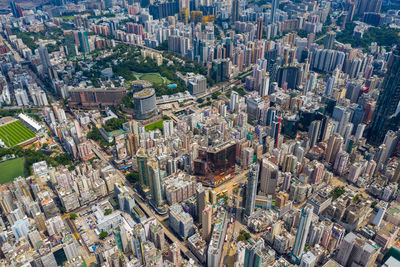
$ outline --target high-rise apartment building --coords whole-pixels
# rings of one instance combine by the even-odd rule
[[[212,206],[208,204],[202,212],[202,238],[207,241],[210,237],[212,226]]]
[[[158,162],[154,160],[150,160],[147,165],[149,169],[150,187],[152,196],[152,200],[154,204],[158,206],[162,204],[163,200],[162,187],[161,183],[160,170],[158,164]]]
[[[372,241],[359,236],[352,232],[351,232],[346,235],[341,243],[339,251],[336,257],[336,261],[340,264],[344,266],[372,266],[374,263],[380,251],[380,247],[378,246]]]
[[[334,48],[334,44],[336,36],[336,33],[332,31],[331,31],[329,32],[328,32],[325,38],[324,43],[324,49],[332,49]]]
[[[271,15],[271,24],[275,23],[276,21],[276,16],[277,10],[279,6],[279,0],[272,0]]]
[[[200,193],[199,191],[198,194],[197,200],[199,202],[197,203],[198,207],[198,216],[199,222],[203,223],[203,212],[206,207],[207,203],[209,203],[209,191],[201,187]]]
[[[232,23],[233,23],[239,20],[239,0],[233,0],[232,3],[232,11],[231,15]]]
[[[252,165],[248,174],[248,179],[247,190],[245,207],[247,215],[251,215],[255,208],[255,200],[257,192],[258,175],[259,167],[256,165]]]
[[[256,36],[258,40],[261,40],[262,39],[263,31],[263,19],[264,18],[260,17],[257,22],[257,34]]]
[[[302,209],[298,228],[296,234],[295,242],[293,246],[292,255],[295,261],[298,262],[302,255],[304,250],[310,227],[313,213],[313,206],[309,204],[308,204]]]
[[[310,143],[310,148],[314,147],[317,144],[318,140],[319,135],[320,137],[321,121],[312,121],[309,127],[308,136]]]
[[[396,49],[392,53],[388,62],[387,71],[384,80],[382,84],[382,89],[377,102],[376,108],[374,112],[370,130],[369,131],[369,140],[374,143],[379,144],[383,139],[387,131],[392,127],[399,124],[395,122],[396,118],[398,106],[400,99],[400,45],[398,44]]]
[[[146,151],[144,148],[140,148],[137,152],[136,156],[137,158],[137,162],[139,177],[139,181],[142,189],[149,186],[150,185],[149,178],[149,172],[147,166],[147,156]]]
[[[23,17],[23,13],[20,5],[16,4],[14,0],[10,2],[10,6],[12,13],[15,18],[19,18]]]
[[[78,36],[80,47],[80,51],[85,54],[90,52],[90,48],[89,43],[88,36],[86,31],[80,30],[82,31],[78,31]]]

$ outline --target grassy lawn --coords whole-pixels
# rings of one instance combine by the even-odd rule
[[[163,120],[159,120],[159,121],[153,123],[146,126],[145,125],[145,130],[148,131],[154,130],[156,128],[160,129],[162,132],[163,128]]]
[[[71,16],[62,16],[62,19],[68,21],[73,21],[74,19],[74,15],[69,15]]]
[[[170,81],[164,77],[163,77],[158,73],[149,73],[147,74],[137,74],[135,75],[137,79],[144,80],[151,82],[153,84],[166,84]]]
[[[7,147],[12,147],[20,143],[30,139],[36,136],[35,133],[23,125],[21,121],[15,121],[13,122],[0,127],[0,139],[4,142]]]
[[[24,176],[24,157],[10,160],[3,162],[0,163],[0,174],[1,172],[0,179],[0,184],[3,184],[11,181],[15,178],[20,176]]]

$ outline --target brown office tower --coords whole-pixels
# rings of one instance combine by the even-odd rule
[[[263,19],[261,16],[258,20],[257,25],[257,39],[260,40],[262,39],[263,31]]]
[[[196,175],[204,176],[205,182],[211,185],[217,185],[227,177],[234,172],[235,166],[236,144],[232,140],[210,148],[199,148],[198,155],[197,159],[194,160],[194,171]]]

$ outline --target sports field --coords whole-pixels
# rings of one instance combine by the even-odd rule
[[[160,85],[162,84],[166,84],[170,81],[168,79],[162,76],[158,73],[148,73],[146,74],[137,74],[135,75],[137,79],[144,80],[151,82],[152,84],[156,84]]]
[[[12,147],[20,143],[28,140],[35,137],[35,133],[26,127],[21,122],[17,120],[17,121],[12,122],[2,126],[0,126],[0,138],[4,143],[7,147]]]
[[[20,176],[24,177],[24,158],[22,157],[6,161],[0,163],[0,174],[1,172],[0,179],[0,184],[3,184],[11,181],[15,178]]]
[[[148,131],[154,130],[156,128],[160,129],[162,132],[163,128],[163,120],[159,120],[159,121],[153,123],[145,126],[145,130]]]

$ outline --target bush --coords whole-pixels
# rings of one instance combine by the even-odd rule
[[[108,233],[103,231],[99,234],[99,238],[102,240],[104,240],[108,235]]]
[[[112,209],[106,209],[104,213],[105,217],[106,216],[112,213]]]

